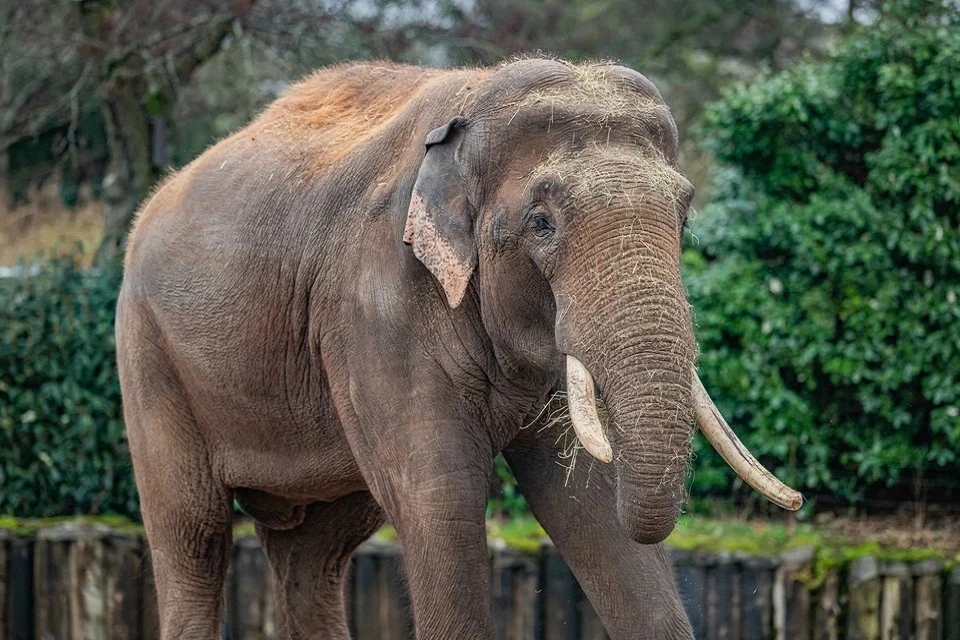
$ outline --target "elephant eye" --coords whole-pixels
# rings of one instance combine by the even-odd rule
[[[544,237],[556,230],[548,218],[541,214],[535,214],[531,219],[531,225],[539,237]]]

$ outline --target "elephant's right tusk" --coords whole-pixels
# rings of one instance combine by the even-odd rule
[[[567,370],[567,399],[573,428],[584,448],[595,458],[605,463],[611,462],[613,458],[611,446],[598,415],[594,391],[594,381],[592,376],[583,364],[575,357],[568,355],[566,364]]]
[[[787,510],[795,511],[799,509],[803,501],[801,494],[783,483],[759,463],[739,439],[719,412],[700,381],[697,375],[694,371],[692,375],[693,396],[696,424],[710,443],[736,473],[744,481],[769,500]]]

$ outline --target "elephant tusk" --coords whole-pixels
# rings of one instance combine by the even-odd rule
[[[758,462],[742,443],[722,416],[707,393],[695,371],[693,377],[693,395],[696,424],[713,447],[736,473],[741,478],[763,496],[784,509],[795,511],[799,509],[803,501],[801,494],[784,484]]]
[[[590,373],[582,363],[575,357],[568,355],[566,360],[567,376],[567,398],[572,425],[577,436],[586,451],[599,461],[609,463],[613,458],[611,446],[598,415],[594,391],[594,380]]]

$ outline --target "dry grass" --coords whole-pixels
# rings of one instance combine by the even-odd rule
[[[631,151],[599,144],[574,154],[561,150],[553,153],[528,176],[528,183],[546,178],[552,178],[568,185],[570,199],[582,203],[599,196],[605,199],[605,206],[619,205],[634,208],[643,203],[648,196],[665,199],[676,209],[684,199],[683,187],[688,184],[684,176],[666,160],[661,152],[653,147],[638,147]]]
[[[538,433],[549,430],[556,434],[555,444],[559,445],[561,451],[558,456],[557,464],[566,469],[566,483],[569,484],[571,478],[577,462],[579,453],[583,447],[572,427],[567,399],[567,393],[563,391],[557,391],[550,398],[535,419],[523,428],[535,428]],[[598,399],[597,408],[600,421],[606,427],[610,424],[606,408],[601,399]]]
[[[11,266],[24,261],[32,261],[41,255],[48,257],[67,254],[80,256],[83,264],[89,264],[98,245],[102,231],[103,217],[103,204],[88,197],[83,198],[80,205],[73,209],[65,207],[60,200],[58,185],[50,181],[42,188],[30,190],[27,204],[10,209],[0,205],[0,265]],[[10,198],[4,193],[0,192],[0,203],[10,203]]]

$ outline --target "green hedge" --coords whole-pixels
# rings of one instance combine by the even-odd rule
[[[719,176],[716,201],[703,210],[693,229],[699,241],[685,255],[688,286],[701,346],[701,377],[748,445],[798,486],[857,499],[870,485],[889,485],[937,469],[956,469],[960,452],[960,61],[960,17],[956,8],[931,2],[887,7],[885,20],[852,36],[825,62],[809,62],[729,91],[706,115],[711,150],[726,168]],[[694,493],[730,485],[730,473],[702,447]]]
[[[116,513],[137,517],[138,505],[123,430],[120,396],[114,357],[113,321],[120,278],[120,267],[109,267],[92,274],[75,268],[70,260],[60,260],[44,266],[38,273],[0,279],[0,494],[0,513],[29,517],[46,517],[58,515]]]

